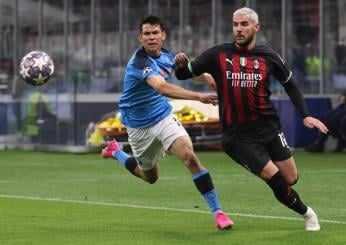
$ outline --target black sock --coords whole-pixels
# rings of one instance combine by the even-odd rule
[[[135,169],[140,161],[140,160],[134,157],[130,157],[126,160],[125,165],[126,169],[134,175],[136,176],[135,171]]]
[[[301,201],[299,196],[297,192],[289,186],[283,177],[280,172],[277,172],[267,183],[271,188],[273,190],[274,194],[277,199],[278,200],[286,206],[293,210],[302,215],[306,213],[307,209],[307,206]]]
[[[215,189],[210,175],[207,169],[205,169],[195,174],[192,177],[196,187],[202,195],[203,197],[207,203],[212,213],[215,213],[216,211],[221,210],[221,206],[220,206],[217,194]]]
[[[214,186],[210,175],[208,171],[208,170],[205,169],[198,173],[193,175],[192,177],[196,187],[202,195],[210,191],[210,190],[214,189]]]

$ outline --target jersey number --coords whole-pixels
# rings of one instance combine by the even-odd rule
[[[279,136],[282,146],[285,147],[289,147],[283,132],[282,132],[277,135]]]
[[[171,118],[176,122],[178,126],[181,126],[181,124],[179,120],[174,116]]]

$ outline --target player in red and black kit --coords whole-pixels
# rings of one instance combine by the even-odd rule
[[[298,176],[297,169],[281,128],[279,117],[270,99],[271,95],[269,77],[272,76],[281,82],[290,98],[302,116],[304,125],[310,128],[316,127],[323,133],[327,133],[328,130],[322,122],[310,116],[302,95],[293,81],[292,72],[287,68],[278,54],[266,46],[256,46],[256,35],[260,28],[257,13],[250,8],[241,8],[233,13],[233,32],[235,40],[231,43],[227,43],[215,46],[207,50],[194,60],[189,62],[188,57],[182,53],[178,54],[175,59],[177,67],[176,73],[177,79],[185,79],[204,73],[210,73],[215,80],[215,86],[219,100],[219,113],[222,124],[223,137],[222,144],[225,151],[231,158],[262,179],[269,185],[277,199],[282,203],[305,217],[306,230],[311,231],[320,230],[317,216],[313,210],[302,202],[298,194],[291,186],[297,182]]]

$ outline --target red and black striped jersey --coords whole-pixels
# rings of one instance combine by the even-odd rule
[[[217,84],[217,92],[219,100],[219,113],[222,124],[223,131],[235,131],[238,129],[250,127],[256,127],[256,123],[271,118],[278,119],[276,110],[270,99],[271,92],[270,89],[270,76],[274,76],[279,81],[283,83],[289,79],[291,74],[290,70],[287,68],[278,54],[267,46],[256,46],[250,50],[242,50],[236,47],[235,42],[218,45],[210,48],[203,53],[194,60],[190,62],[189,67],[190,71],[195,75],[199,75],[206,72],[211,74],[214,78]]]

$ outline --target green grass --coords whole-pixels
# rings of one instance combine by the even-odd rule
[[[156,184],[150,185],[132,176],[115,161],[102,159],[96,154],[77,155],[70,154],[17,151],[0,151],[0,244],[142,244],[300,244],[346,244],[346,180],[346,161],[345,154],[309,154],[302,152],[294,152],[299,172],[299,181],[295,188],[306,203],[314,208],[320,217],[322,230],[318,232],[304,232],[304,221],[299,216],[276,201],[268,187],[260,180],[232,162],[226,155],[220,152],[207,152],[197,153],[211,173],[219,194],[221,204],[236,223],[232,231],[220,231],[215,228],[213,219],[204,201],[195,189],[189,173],[177,160],[169,156],[160,163],[160,179]]]

